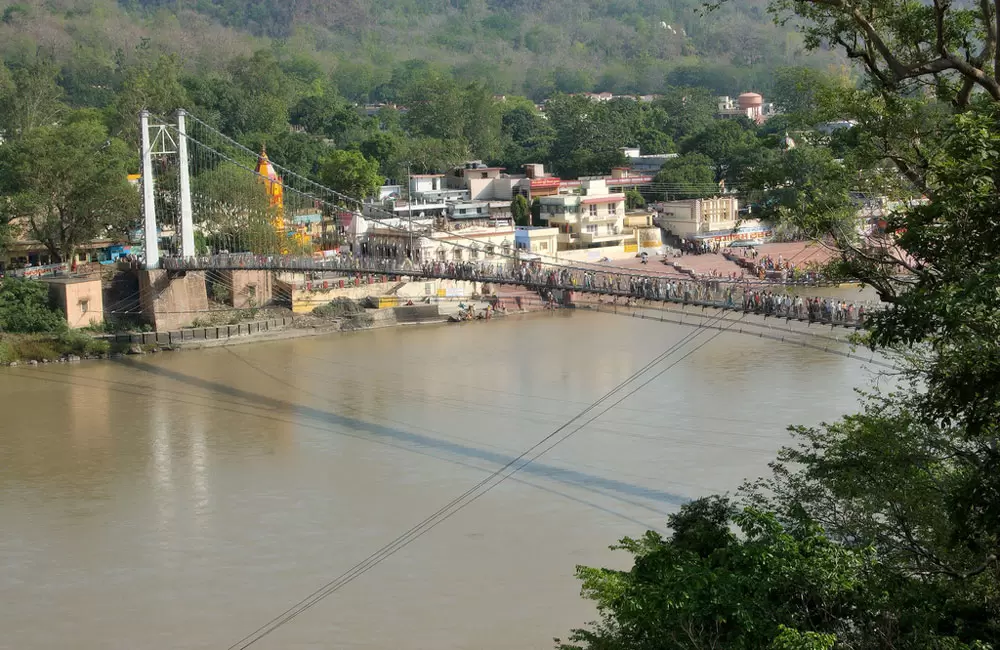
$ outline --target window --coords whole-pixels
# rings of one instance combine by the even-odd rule
[[[495,245],[491,243],[486,245],[486,255],[491,257],[495,255]]]
[[[591,204],[589,207],[589,212],[591,217],[597,217],[598,215],[598,206],[595,204]]]
[[[79,303],[80,310],[82,314],[87,314],[90,309],[90,303],[89,299],[81,299]]]
[[[588,225],[584,228],[586,228],[586,232],[594,234],[596,234],[598,230],[598,226],[596,225]]]
[[[547,251],[548,249],[548,242],[538,242],[537,249],[540,251]]]

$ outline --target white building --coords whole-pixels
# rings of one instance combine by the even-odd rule
[[[640,148],[623,148],[622,150],[632,170],[642,173],[656,174],[660,170],[667,160],[678,157],[678,153],[650,154],[640,155]]]
[[[735,100],[728,96],[718,97],[718,116],[723,119],[728,119],[740,117],[744,117],[758,124],[762,123],[774,112],[773,105],[764,103],[764,99],[759,93],[746,92],[739,95]]]
[[[657,213],[656,221],[661,228],[682,239],[725,242],[740,239],[756,239],[766,236],[766,231],[757,220],[740,220],[738,200],[733,197],[714,197],[710,198],[663,202],[656,205]]]
[[[550,226],[558,228],[557,242],[559,250],[583,248],[621,246],[632,235],[622,227],[625,210],[625,194],[609,192],[605,180],[582,180],[580,193],[540,197],[541,217]]]
[[[499,264],[510,262],[515,249],[515,231],[513,226],[454,226],[447,230],[435,227],[433,219],[414,220],[410,231],[410,223],[407,219],[385,218],[379,217],[378,222],[356,216],[347,231],[351,251],[357,255],[369,255],[402,258],[410,257],[418,263],[429,261],[453,262],[470,261],[485,261]]]
[[[515,245],[517,250],[522,252],[521,259],[527,260],[536,259],[540,256],[553,256],[558,248],[558,229],[553,227],[535,226],[516,226],[515,231]]]

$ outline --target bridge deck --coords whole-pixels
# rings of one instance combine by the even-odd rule
[[[572,300],[572,294],[589,294],[616,300],[657,302],[738,311],[804,322],[860,329],[864,327],[865,314],[871,312],[872,306],[833,298],[806,298],[773,292],[774,286],[720,279],[704,281],[686,280],[650,273],[632,273],[604,268],[507,266],[499,264],[462,263],[431,263],[415,266],[406,261],[335,258],[328,260],[280,256],[219,255],[208,257],[162,259],[162,267],[170,271],[264,270],[276,272],[330,273],[360,281],[360,277],[385,275],[403,278],[464,281],[526,287],[543,295]]]

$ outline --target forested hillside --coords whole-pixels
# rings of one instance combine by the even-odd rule
[[[351,0],[322,4],[305,0],[283,4],[276,0],[124,5],[111,0],[28,0],[0,8],[0,246],[15,234],[9,224],[40,214],[57,215],[32,229],[59,260],[100,231],[129,232],[138,213],[125,175],[138,171],[138,115],[143,108],[164,117],[183,107],[256,151],[265,146],[273,161],[351,196],[371,196],[384,179],[444,170],[468,160],[483,160],[515,172],[534,162],[566,178],[603,173],[625,162],[622,147],[639,147],[643,153],[682,153],[658,176],[655,197],[714,193],[720,180],[736,186],[743,170],[769,168],[762,157],[776,148],[775,133],[793,124],[788,114],[761,127],[746,121],[715,122],[716,94],[761,89],[784,108],[794,109],[824,88],[840,88],[848,79],[817,69],[833,61],[801,52],[795,32],[771,24],[759,9],[734,2],[718,12],[699,14],[697,0],[619,0],[615,2],[552,0],[451,0]],[[663,95],[652,103],[623,98],[597,103],[573,92],[590,90]],[[368,112],[358,105],[369,101],[401,105]],[[94,196],[117,199],[111,207],[80,199]],[[50,190],[56,177],[63,192],[57,197]],[[66,206],[85,207],[75,217]],[[534,104],[547,99],[544,115]]]
[[[62,66],[62,82],[74,104],[99,105],[117,82],[120,71],[144,53],[177,53],[186,69],[202,73],[224,69],[231,59],[266,47],[301,69],[317,67],[343,97],[355,101],[396,101],[415,60],[426,61],[432,69],[462,81],[482,81],[492,92],[523,94],[538,100],[557,92],[601,91],[655,93],[669,86],[702,86],[727,95],[751,88],[767,91],[771,72],[781,65],[809,63],[821,67],[834,60],[821,54],[803,55],[801,37],[790,27],[774,26],[763,0],[740,0],[706,14],[699,0],[265,0],[24,0],[0,5],[0,54],[8,62],[43,52]]]

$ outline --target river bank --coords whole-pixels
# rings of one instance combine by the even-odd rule
[[[545,304],[535,295],[522,292],[503,292],[496,297],[504,307],[501,311],[494,308],[492,301],[464,299],[438,299],[436,303],[374,309],[358,308],[347,313],[329,316],[315,314],[299,315],[289,314],[275,318],[224,325],[195,327],[165,332],[131,332],[95,335],[79,331],[60,334],[6,335],[0,338],[0,366],[14,367],[77,362],[174,351],[207,349],[320,336],[329,334],[371,330],[414,325],[427,325],[447,323],[462,311],[471,309],[476,319],[485,321],[544,310]],[[484,317],[489,306],[490,318]]]

